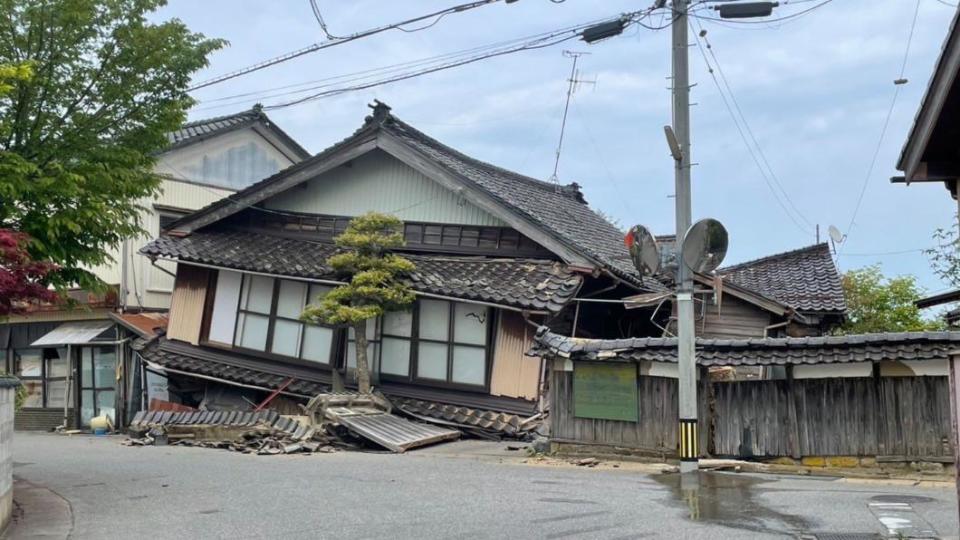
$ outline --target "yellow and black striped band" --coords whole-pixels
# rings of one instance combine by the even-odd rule
[[[680,459],[683,461],[696,461],[698,458],[698,444],[697,419],[680,419],[679,428],[679,447]]]

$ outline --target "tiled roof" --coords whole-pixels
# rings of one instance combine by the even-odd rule
[[[410,285],[417,291],[497,304],[535,311],[557,312],[576,294],[583,279],[560,263],[542,260],[412,255],[404,255],[418,267],[409,277]],[[140,250],[146,255],[174,258],[184,261],[242,270],[314,279],[331,279],[335,277],[324,261],[337,250],[334,246],[311,241],[278,237],[253,232],[204,230],[185,237],[162,236]]]
[[[822,243],[807,247],[746,262],[717,270],[722,277],[742,287],[750,289],[781,302],[801,312],[846,312],[846,306],[839,273],[833,261],[828,244]]]
[[[391,134],[411,148],[452,174],[472,184],[504,205],[507,210],[523,218],[576,253],[593,260],[627,281],[654,291],[666,290],[663,284],[653,279],[643,279],[635,269],[623,241],[624,233],[588,207],[576,184],[563,186],[525,176],[469,157],[433,139],[396,118],[384,104],[378,104],[373,115],[368,116],[363,126],[351,135],[309,159],[292,166],[229,197],[218,201],[183,219],[177,226],[191,231],[224,216],[258,202],[257,193],[314,164],[327,159],[361,141],[374,138],[381,131]]]
[[[819,337],[730,339],[697,339],[697,364],[704,366],[822,364],[874,361],[931,360],[948,359],[951,353],[960,349],[960,332],[908,332]],[[573,338],[552,333],[545,327],[541,327],[535,337],[535,344],[531,354],[544,357],[572,358],[576,360],[677,362],[677,338],[636,338],[608,340]]]
[[[179,129],[166,134],[170,145],[167,150],[178,148],[189,145],[207,138],[258,123],[262,124],[270,129],[293,151],[302,159],[310,158],[310,153],[269,119],[259,106],[255,106],[251,109],[228,115],[198,120],[186,123]]]
[[[421,400],[417,399],[391,396],[390,401],[403,411],[416,417],[425,417],[452,423],[460,427],[466,426],[488,431],[498,432],[511,435],[519,434],[523,428],[521,416],[503,412],[484,410],[467,407]],[[534,424],[535,428],[540,424]]]
[[[218,361],[209,357],[199,358],[176,349],[160,347],[166,341],[161,338],[148,342],[140,347],[140,353],[146,360],[162,367],[200,376],[213,377],[242,384],[250,385],[272,390],[280,387],[291,377],[259,370],[241,367]],[[286,389],[287,393],[310,396],[329,390],[330,386],[317,382],[297,378]]]
[[[511,208],[539,224],[564,243],[604,265],[620,277],[639,283],[641,277],[633,265],[623,240],[624,233],[589,207],[576,184],[560,185],[531,178],[472,158],[439,142],[389,114],[383,123],[383,128],[401,139],[446,169],[467,179]],[[663,289],[659,282],[648,278],[644,283],[655,290]]]

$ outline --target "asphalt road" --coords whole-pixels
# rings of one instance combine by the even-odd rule
[[[74,523],[71,539],[127,538],[378,538],[601,538],[787,538],[826,532],[881,533],[884,521],[918,529],[933,528],[940,537],[957,537],[956,499],[951,488],[860,483],[843,480],[737,474],[702,474],[698,494],[684,498],[676,475],[653,475],[626,469],[604,470],[523,465],[515,453],[484,443],[466,441],[399,455],[351,452],[297,456],[251,456],[216,450],[180,447],[125,447],[120,438],[16,433],[14,474],[36,485],[46,486],[71,502]]]

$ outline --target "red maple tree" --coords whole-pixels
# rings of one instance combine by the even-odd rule
[[[0,229],[0,317],[25,311],[28,303],[33,301],[48,302],[56,302],[58,298],[56,292],[48,288],[44,282],[46,275],[56,269],[56,265],[50,262],[36,261],[31,257],[26,246],[31,238],[26,234],[7,229]]]

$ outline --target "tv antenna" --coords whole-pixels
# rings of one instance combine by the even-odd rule
[[[555,184],[559,191],[558,167],[561,154],[570,102],[573,95],[581,84],[585,84],[596,85],[596,80],[591,81],[589,80],[580,79],[577,67],[579,57],[590,53],[565,50],[562,53],[564,57],[572,58],[572,66],[568,82],[568,86],[561,126],[560,134],[555,156],[555,162],[553,172],[549,180]]]

